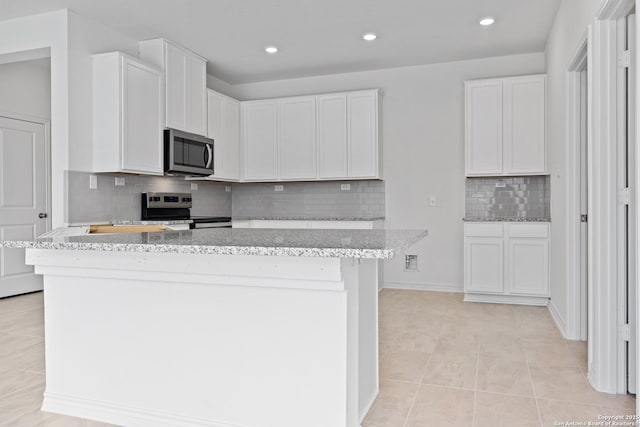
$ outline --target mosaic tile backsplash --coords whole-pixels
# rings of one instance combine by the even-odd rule
[[[299,182],[240,184],[233,184],[232,210],[234,219],[354,219],[369,220],[385,218],[385,190],[384,181],[366,181]],[[350,184],[350,190],[346,191],[341,189],[341,184]],[[275,185],[281,185],[283,191],[275,191]]]
[[[500,218],[550,218],[550,176],[529,176],[527,177],[512,177],[466,178],[466,207],[465,218],[489,219]]]
[[[69,208],[65,215],[67,223],[106,222],[117,220],[140,220],[141,212],[141,193],[153,191],[158,192],[184,192],[193,194],[193,206],[191,210],[191,215],[210,216],[231,216],[231,192],[226,192],[225,188],[231,184],[198,181],[198,190],[191,190],[191,182],[187,181],[182,177],[143,176],[116,174],[96,174],[98,181],[97,189],[89,189],[89,180],[90,172],[66,171],[65,176],[68,187],[69,201],[64,205]],[[115,186],[115,176],[125,178],[125,186]]]

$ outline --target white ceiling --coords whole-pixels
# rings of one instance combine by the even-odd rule
[[[561,0],[0,0],[0,20],[63,8],[68,8],[140,40],[158,37],[165,37],[191,49],[209,60],[208,72],[232,84],[452,61],[466,59],[543,51],[549,31]],[[490,28],[479,27],[478,20],[488,15],[496,17],[496,23]],[[361,34],[372,31],[380,36],[375,42],[363,42]],[[266,45],[277,45],[281,52],[269,56],[263,51]]]

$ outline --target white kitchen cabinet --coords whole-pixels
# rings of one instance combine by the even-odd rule
[[[470,272],[465,277],[465,288],[469,291],[487,293],[504,293],[504,241],[502,238],[468,237],[465,243],[465,271]]]
[[[244,169],[243,181],[323,180],[354,179],[381,179],[379,136],[379,94],[376,89],[357,92],[242,102],[242,152]]]
[[[348,94],[348,129],[349,165],[348,178],[379,178],[378,115],[378,91],[367,91]]]
[[[93,172],[118,172],[163,175],[163,100],[162,75],[161,71],[121,52],[111,52],[92,56],[93,70]]]
[[[540,174],[544,173],[546,169],[545,106],[545,76],[533,76],[505,79],[503,84],[504,96],[504,173],[509,175]]]
[[[241,106],[243,131],[242,136],[243,145],[242,150],[244,170],[243,175],[243,180],[277,180],[278,174],[278,152],[277,113],[277,102],[273,100],[257,101],[243,102]]]
[[[317,103],[318,151],[318,177],[322,179],[337,179],[348,176],[348,158],[349,150],[348,146],[347,123],[347,94],[331,94],[329,95],[322,95],[317,97]]]
[[[314,96],[300,97],[278,100],[278,159],[279,171],[278,178],[282,180],[303,179],[312,179],[317,177],[316,130],[316,100]]]
[[[546,173],[546,75],[541,75],[469,81],[465,82],[465,168],[467,176],[536,175]]]
[[[464,275],[465,301],[541,305],[547,305],[549,296],[549,271],[550,255],[549,250],[550,228],[548,223],[511,223],[465,223],[464,244]]]
[[[289,229],[303,229],[307,228],[316,229],[376,229],[383,228],[383,220],[368,221],[330,220],[233,220],[233,228],[266,228]]]
[[[153,39],[139,42],[140,58],[164,70],[165,74],[165,119],[164,126],[200,135],[206,136],[207,132],[206,59],[165,39]]]
[[[208,127],[207,136],[214,140],[214,174],[209,177],[209,179],[235,181],[240,180],[240,102],[234,99],[219,93],[212,90],[207,90],[208,110]]]

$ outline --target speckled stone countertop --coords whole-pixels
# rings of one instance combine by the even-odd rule
[[[196,230],[170,231],[143,233],[104,234],[40,239],[33,241],[0,241],[0,247],[70,250],[91,250],[98,251],[231,255],[251,255],[274,256],[348,258],[369,259],[388,259],[427,236],[427,230],[327,230],[305,229],[200,229]]]
[[[111,221],[111,225],[171,225],[186,224],[190,224],[194,221],[190,220],[115,220]]]
[[[488,218],[470,217],[463,218],[463,222],[551,222],[551,218],[530,218],[526,217],[520,218],[506,217]]]
[[[246,221],[251,220],[264,220],[299,221],[369,221],[384,220],[384,217],[374,217],[370,218],[356,217],[233,217],[232,220]]]

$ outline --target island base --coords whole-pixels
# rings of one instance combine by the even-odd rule
[[[44,278],[46,381],[42,410],[127,426],[197,426],[358,427],[378,394],[377,260],[270,256],[207,255],[27,249],[26,258]]]

